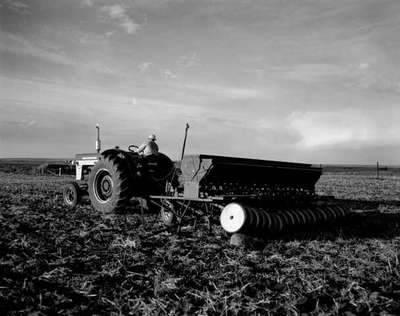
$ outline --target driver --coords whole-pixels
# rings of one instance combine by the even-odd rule
[[[142,153],[145,157],[146,156],[158,153],[159,148],[155,141],[156,141],[156,136],[153,134],[152,134],[148,136],[148,140],[138,147],[137,151],[138,153]]]

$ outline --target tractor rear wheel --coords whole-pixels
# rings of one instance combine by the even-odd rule
[[[121,157],[113,155],[104,157],[95,164],[89,175],[88,190],[91,203],[95,210],[106,215],[125,208],[129,204],[129,200],[131,196],[131,192],[130,173],[126,161]]]
[[[80,202],[81,196],[81,191],[79,185],[75,182],[71,182],[64,186],[63,191],[63,200],[65,205],[69,208],[73,208]]]

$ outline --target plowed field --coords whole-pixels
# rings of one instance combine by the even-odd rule
[[[87,205],[82,205],[71,211],[62,205],[61,187],[70,177],[35,176],[16,172],[0,172],[0,314],[29,314],[36,315],[59,314],[115,314],[190,314],[213,315],[228,314],[317,315],[322,313],[334,315],[400,315],[400,178],[398,174],[385,174],[378,180],[372,174],[360,174],[356,172],[326,173],[318,183],[318,191],[323,194],[333,194],[359,211],[344,222],[299,230],[273,237],[259,248],[237,248],[229,245],[229,238],[216,223],[209,234],[206,225],[197,225],[195,230],[186,227],[181,237],[163,230],[157,214],[146,214],[143,223],[140,215],[133,212],[104,219]]]

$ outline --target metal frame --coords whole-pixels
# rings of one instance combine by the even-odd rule
[[[163,208],[172,213],[176,217],[177,221],[176,226],[178,234],[180,234],[182,226],[184,223],[184,217],[189,214],[194,217],[194,221],[192,226],[195,227],[197,223],[198,217],[206,217],[209,227],[208,226],[210,233],[212,229],[212,224],[211,217],[213,214],[213,208],[221,209],[224,207],[218,203],[225,201],[223,197],[203,198],[189,198],[177,196],[171,196],[151,195],[149,197],[149,201],[158,207]],[[166,201],[171,202],[166,204]]]

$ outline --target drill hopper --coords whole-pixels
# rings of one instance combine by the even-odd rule
[[[308,164],[252,159],[207,155],[190,155],[183,158],[181,165],[181,170],[183,178],[183,184],[185,188],[184,195],[194,197],[239,197],[239,196],[281,202],[295,199],[296,201],[313,198],[315,185],[321,174],[321,169]]]

